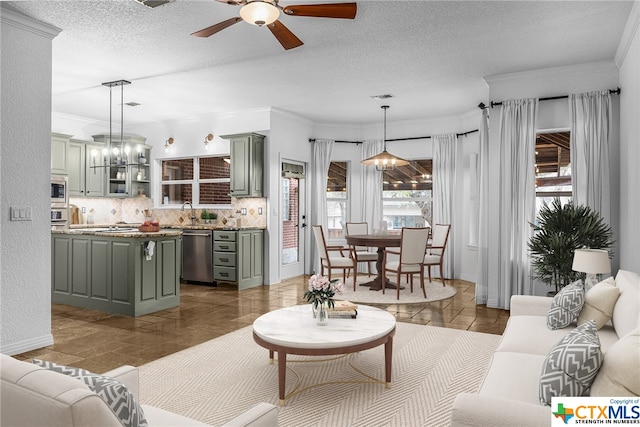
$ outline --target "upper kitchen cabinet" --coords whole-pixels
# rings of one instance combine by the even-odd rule
[[[230,182],[231,196],[238,197],[263,197],[263,191],[264,136],[252,133],[246,134],[226,135],[220,137],[230,140],[230,153],[231,169]]]
[[[107,166],[106,189],[106,195],[109,197],[125,197],[148,196],[150,193],[150,153],[151,147],[145,144],[146,138],[137,136],[124,136],[122,142],[119,137],[111,139],[111,151],[106,157],[105,162]],[[109,135],[93,135],[93,141],[107,143],[109,140]]]
[[[68,146],[67,163],[68,161],[68,183],[69,195],[73,197],[85,196],[88,197],[100,197],[104,196],[105,180],[108,172],[104,166],[104,144],[96,144],[91,142],[71,139]]]
[[[52,133],[51,138],[51,174],[68,175],[68,160],[67,156],[69,147],[69,143],[72,135],[56,133]]]

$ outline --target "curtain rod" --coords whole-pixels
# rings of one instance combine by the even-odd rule
[[[570,96],[568,95],[562,95],[558,96],[548,97],[539,98],[540,101],[554,100],[561,99],[566,99]],[[609,92],[611,94],[620,94],[621,90],[619,86],[618,88],[614,89],[610,89]],[[499,105],[501,105],[504,103],[502,101],[498,102],[491,101],[490,104],[490,108],[492,108]],[[483,109],[488,108],[485,104],[481,102],[478,106],[478,108]]]
[[[386,142],[401,141],[412,140],[425,139],[429,139],[433,136],[423,136],[421,137],[411,137],[391,139],[387,139]],[[478,129],[474,129],[466,132],[460,133],[456,133],[456,137],[466,136],[472,133],[478,132]],[[338,140],[333,141],[339,143],[351,143],[360,144],[364,141],[354,141]],[[314,142],[317,140],[314,138],[309,138],[309,142]]]

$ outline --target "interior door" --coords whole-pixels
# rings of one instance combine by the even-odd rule
[[[289,160],[282,160],[281,165],[282,174],[281,174],[280,197],[281,204],[280,215],[280,232],[281,268],[280,275],[281,279],[299,276],[304,274],[305,256],[305,238],[307,227],[305,188],[305,163]]]

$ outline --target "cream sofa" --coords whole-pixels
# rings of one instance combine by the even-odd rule
[[[23,426],[27,427],[39,426],[56,427],[123,426],[120,421],[106,403],[82,382],[72,377],[46,369],[24,361],[2,354],[0,360],[1,385],[0,390],[0,425],[4,427]],[[260,403],[224,424],[224,426],[248,426],[252,427],[277,426],[277,407],[267,403]],[[148,405],[141,405],[149,427],[162,426],[203,426],[207,425],[194,420]],[[132,366],[123,366],[102,375],[116,379],[126,386],[129,391],[138,398],[138,369]]]
[[[463,393],[457,396],[454,402],[451,417],[451,426],[511,426],[516,425],[549,426],[551,422],[551,407],[541,405],[539,398],[539,387],[542,368],[549,350],[576,327],[575,323],[564,329],[550,330],[546,324],[547,314],[553,298],[532,296],[512,296],[510,318],[500,343],[495,352],[478,394]],[[640,394],[640,345],[637,338],[640,325],[640,275],[621,269],[614,278],[620,294],[614,306],[611,321],[598,331],[602,351],[604,355],[603,367],[607,360],[607,350],[625,336],[632,337],[635,346],[629,356],[637,371],[620,373],[632,382],[630,389]],[[602,366],[594,382],[604,375]]]

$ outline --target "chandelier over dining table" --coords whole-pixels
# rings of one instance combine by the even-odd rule
[[[386,135],[386,118],[388,105],[381,106],[384,112],[384,124],[383,129],[384,135],[383,144],[383,151],[378,154],[361,161],[361,164],[369,166],[375,166],[378,171],[392,170],[396,167],[405,166],[409,164],[409,161],[396,156],[388,152],[386,145],[387,140]]]

